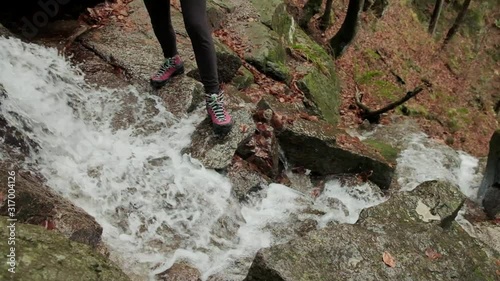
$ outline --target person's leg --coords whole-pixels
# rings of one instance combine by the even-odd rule
[[[161,87],[172,77],[176,75],[184,73],[184,67],[180,58],[177,54],[176,37],[171,21],[170,6],[170,0],[144,0],[145,5],[149,13],[154,32],[160,44],[164,54],[165,60],[160,69],[151,78],[151,84],[156,87]]]
[[[206,7],[206,0],[181,0],[182,13],[186,29],[190,38],[191,39],[197,65],[199,69],[201,79],[207,93],[215,93],[219,91],[219,86],[216,55],[210,26],[208,22]]]
[[[176,36],[171,22],[170,5],[170,0],[144,0],[144,2],[150,17],[154,32],[163,50],[165,58],[169,58],[177,55],[176,40]]]
[[[205,89],[206,97],[206,103],[207,111],[211,118],[216,133],[228,133],[231,129],[233,122],[231,117],[225,108],[223,96],[223,92],[221,91],[218,78],[216,54],[211,31],[207,16],[206,5],[206,0],[181,0],[182,13],[186,29],[191,40],[195,56],[201,79]]]

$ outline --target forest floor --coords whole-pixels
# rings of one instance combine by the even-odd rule
[[[496,15],[491,12],[484,12],[484,7],[472,5],[461,32],[443,49],[441,37],[451,25],[456,15],[456,7],[446,6],[434,38],[427,32],[427,24],[421,19],[433,12],[433,1],[425,0],[416,7],[401,1],[391,1],[382,17],[378,18],[371,12],[362,13],[360,27],[355,41],[336,62],[337,70],[341,83],[342,104],[341,109],[341,128],[357,128],[362,122],[355,100],[357,89],[364,94],[363,103],[373,109],[378,109],[390,102],[397,100],[416,87],[422,85],[426,89],[417,96],[395,110],[382,116],[380,123],[385,124],[390,123],[394,114],[411,116],[417,120],[423,130],[432,138],[476,156],[485,156],[488,152],[488,142],[493,132],[498,128],[497,115],[495,111],[500,93],[500,64],[498,46],[500,46],[500,29],[495,24]],[[348,0],[334,1],[334,12],[332,16],[332,26],[322,33],[317,26],[317,20],[320,15],[315,16],[309,26],[309,34],[324,46],[328,46],[328,41],[340,27],[344,18]],[[291,0],[291,6],[302,7],[305,0]]]

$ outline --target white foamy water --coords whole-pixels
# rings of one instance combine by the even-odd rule
[[[279,229],[289,229],[292,223],[305,219],[315,219],[321,227],[331,222],[354,223],[362,209],[382,202],[384,198],[368,186],[343,186],[334,181],[327,183],[324,193],[314,201],[309,194],[303,194],[278,184],[272,184],[245,205],[240,205],[230,198],[231,186],[228,179],[214,171],[205,169],[197,160],[180,153],[189,144],[191,135],[203,115],[197,113],[177,120],[167,111],[158,98],[147,93],[139,93],[134,87],[118,90],[96,88],[86,84],[82,73],[54,50],[0,37],[0,81],[9,96],[1,101],[0,112],[7,121],[39,144],[39,148],[28,161],[27,166],[36,168],[47,180],[47,184],[93,216],[104,227],[103,238],[110,249],[113,257],[125,271],[137,275],[142,281],[170,267],[175,261],[186,260],[201,270],[204,280],[212,274],[224,272],[241,280],[253,257],[260,248],[287,241],[295,236],[290,231],[280,235]],[[113,129],[115,117],[127,108],[131,108],[133,124],[125,129]],[[321,210],[321,215],[299,215],[307,208]],[[134,97],[135,103],[125,106],[126,97]],[[153,101],[153,114],[147,104]]]
[[[413,189],[423,182],[430,180],[445,180],[457,185],[465,195],[474,200],[477,194],[477,190],[479,186],[482,176],[481,172],[477,171],[478,163],[477,159],[463,152],[458,152],[445,145],[435,142],[422,133],[410,135],[408,138],[407,148],[402,151],[397,161],[397,169],[398,181],[401,186],[403,191],[408,191]]]

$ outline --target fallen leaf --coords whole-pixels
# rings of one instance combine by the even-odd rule
[[[313,188],[311,192],[311,194],[313,198],[317,198],[321,193],[321,189],[319,188]]]
[[[52,230],[56,228],[55,222],[50,220],[45,220],[42,225],[44,227],[48,230]]]
[[[496,265],[499,266],[500,266],[500,259],[497,259],[496,261]]]
[[[241,124],[240,126],[240,130],[242,133],[246,133],[248,130],[248,125],[244,124]]]
[[[395,267],[395,261],[393,257],[392,257],[390,253],[386,252],[384,252],[383,255],[383,260],[386,265],[390,267]]]
[[[426,256],[432,260],[438,259],[438,258],[442,257],[442,255],[433,249],[431,248],[427,248],[425,251]]]

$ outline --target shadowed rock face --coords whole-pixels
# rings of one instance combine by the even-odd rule
[[[104,280],[123,281],[130,280],[118,267],[101,255],[86,245],[68,240],[62,235],[54,231],[49,231],[40,226],[28,225],[17,222],[15,225],[16,243],[16,273],[12,274],[7,270],[9,266],[6,262],[2,262],[0,274],[0,280],[30,280],[34,281],[51,280]],[[1,237],[8,237],[9,233],[7,218],[2,216],[0,220]],[[10,246],[6,243],[0,243],[0,251],[6,254],[11,251]]]
[[[259,251],[245,280],[259,281],[346,280],[469,280],[495,280],[495,257],[499,254],[479,244],[462,229],[456,222],[452,222],[449,228],[443,229],[440,225],[441,219],[449,216],[460,206],[464,197],[456,187],[448,183],[432,181],[424,183],[411,192],[397,194],[384,203],[363,211],[359,221],[354,225],[339,225],[312,232],[304,237],[287,243]],[[385,266],[382,257],[384,252],[388,252],[395,259],[395,267]]]
[[[478,193],[478,198],[482,200],[482,203],[486,213],[491,218],[495,217],[500,211],[500,131],[496,131],[493,135],[490,141],[490,148],[486,168],[484,172],[484,176],[480,187]]]
[[[94,218],[59,195],[43,184],[41,179],[34,177],[28,172],[24,172],[6,163],[0,162],[0,181],[7,183],[8,171],[16,171],[15,182],[16,198],[15,202],[17,206],[15,216],[19,222],[37,225],[43,225],[58,231],[71,240],[89,245],[94,248],[98,246],[101,241],[102,227],[96,222]],[[0,204],[0,214],[6,215],[8,210],[8,197],[1,197]]]

